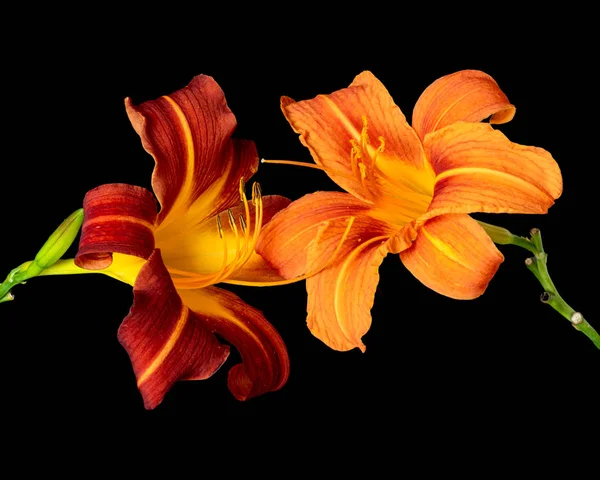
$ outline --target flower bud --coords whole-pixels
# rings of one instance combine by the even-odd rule
[[[476,222],[483,228],[494,243],[503,245],[508,244],[512,244],[514,236],[510,231],[504,228],[489,224],[479,221]]]
[[[84,213],[83,209],[79,209],[66,218],[45,243],[37,254],[34,260],[28,269],[29,271],[33,266],[36,271],[35,266],[39,267],[40,271],[52,265],[61,258],[71,245],[75,239],[80,229],[83,222]]]

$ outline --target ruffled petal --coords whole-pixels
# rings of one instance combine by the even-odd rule
[[[253,142],[230,138],[236,126],[235,117],[227,105],[224,94],[212,77],[200,75],[193,78],[188,86],[169,95],[134,106],[128,97],[125,101],[126,109],[133,127],[140,136],[144,149],[154,157],[155,167],[152,178],[153,189],[161,205],[159,220],[161,230],[170,227],[177,230],[180,224],[186,225],[210,217],[237,202],[239,198],[238,190],[240,178],[249,179],[258,168],[258,156]]]
[[[379,282],[378,268],[388,252],[386,244],[391,232],[386,224],[367,217],[359,217],[354,220],[347,234],[347,221],[333,220],[321,226],[315,241],[309,246],[308,261],[309,269],[316,270],[327,264],[332,264],[315,275],[306,279],[308,297],[307,310],[307,324],[312,334],[334,349],[343,351],[358,348],[364,352],[366,348],[361,339],[370,327],[372,319],[370,311],[373,305],[376,288]],[[341,242],[341,249],[336,253]]]
[[[153,409],[162,402],[164,396],[174,383],[179,380],[199,380],[209,378],[220,368],[229,355],[229,347],[221,344],[200,317],[183,304],[173,285],[158,250],[151,255],[146,264],[140,271],[134,286],[134,302],[129,314],[124,320],[118,331],[118,339],[129,355],[137,381],[138,388],[143,398],[145,408]]]
[[[428,133],[440,129],[457,121],[479,122],[491,116],[490,123],[500,124],[510,121],[514,116],[516,110],[493,78],[483,72],[475,70],[464,70],[440,78],[434,82],[422,93],[413,110],[412,125],[422,141]]]
[[[504,258],[480,225],[467,215],[448,214],[436,217],[426,222],[420,230],[416,239],[412,246],[400,253],[400,258],[408,270],[427,287],[443,295],[457,299],[472,299],[482,295]]]
[[[285,278],[292,278],[306,273],[307,263],[306,264],[307,247],[315,238],[318,232],[318,227],[325,222],[337,219],[343,219],[353,216],[365,215],[370,209],[369,205],[346,193],[338,192],[318,192],[304,196],[293,202],[285,209],[275,215],[262,231],[255,251],[260,255]]]
[[[493,129],[490,125],[458,122],[430,134],[425,138],[425,147],[437,176],[433,200],[426,214],[420,218],[419,222],[444,213],[466,213],[477,212],[500,213],[546,213],[562,192],[562,177],[559,167],[549,152],[541,148],[521,145],[510,142],[503,133]]]
[[[215,287],[208,287],[203,289],[183,290],[179,292],[185,304],[203,319],[210,329],[227,340],[237,348],[241,355],[242,363],[236,365],[230,369],[228,376],[229,389],[238,400],[245,400],[267,392],[280,389],[287,381],[290,367],[288,354],[284,343],[276,330],[264,317],[260,311],[248,305],[231,292]]]
[[[400,164],[409,170],[422,170],[426,168],[426,162],[419,139],[406,121],[405,117],[384,86],[371,72],[365,71],[355,77],[350,86],[328,95],[320,95],[310,100],[296,102],[288,97],[282,97],[281,106],[283,113],[296,133],[300,134],[300,140],[309,150],[316,163],[325,167],[328,174],[340,187],[359,198],[368,201],[372,198],[373,194],[367,191],[357,166],[351,163],[352,142],[362,149],[362,162],[368,165],[376,156],[378,165],[391,165]],[[375,182],[367,172],[367,182]],[[377,149],[383,145],[383,152],[377,154]],[[363,136],[364,125],[368,137]],[[384,182],[383,177],[378,183]]]
[[[152,193],[143,188],[126,184],[105,184],[91,190],[85,195],[83,203],[84,217],[78,251],[75,257],[75,264],[80,267],[91,270],[97,270],[106,268],[112,263],[112,253],[119,253],[147,259],[154,250],[154,224],[157,213],[156,201]]]
[[[262,272],[268,279],[275,273],[273,269],[261,264],[260,260],[254,258],[253,249],[255,244],[254,235],[256,230],[257,210],[253,204],[249,201],[247,213],[243,203],[231,208],[231,216],[227,211],[218,213],[223,239],[220,234],[216,216],[202,222],[193,228],[167,238],[163,240],[157,239],[156,244],[161,250],[165,263],[170,270],[177,270],[202,275],[210,275],[223,269],[224,256],[226,251],[228,265],[237,260],[241,266],[240,255],[246,254],[247,260],[253,259],[251,263],[242,275],[247,281],[254,271],[257,276],[252,279],[258,281],[262,279]],[[290,204],[290,200],[281,196],[273,195],[262,197],[262,225],[267,224],[275,214]],[[231,218],[235,221],[235,231],[232,227]],[[268,268],[267,272],[262,267]],[[240,272],[239,268],[236,273]]]

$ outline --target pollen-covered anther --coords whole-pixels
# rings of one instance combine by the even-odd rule
[[[222,225],[220,217],[220,215],[217,215],[216,217],[217,227],[219,235],[219,236],[222,240],[224,237]]]
[[[245,191],[245,181],[243,175],[240,179],[239,192],[241,201],[244,202],[245,198],[246,200]]]
[[[362,116],[363,126],[360,137],[360,143],[353,139],[350,140],[351,148],[350,157],[350,161],[353,173],[358,182],[360,183],[367,198],[373,200],[377,195],[377,190],[375,184],[374,170],[376,166],[377,157],[385,150],[385,140],[381,135],[379,138],[380,145],[376,149],[370,146],[370,139],[368,133],[368,120],[366,116]],[[372,156],[369,149],[374,151]]]
[[[263,211],[262,192],[259,184],[255,182],[252,189],[252,202],[255,208],[255,225],[250,247],[249,249],[251,253],[256,245],[257,244],[262,224],[263,216]]]

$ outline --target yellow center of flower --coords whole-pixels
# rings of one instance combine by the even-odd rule
[[[190,232],[185,236],[202,243],[198,251],[197,260],[201,261],[203,269],[211,269],[212,273],[202,273],[183,270],[171,266],[172,262],[165,262],[176,287],[182,289],[201,288],[221,282],[233,275],[243,267],[253,253],[261,230],[263,218],[263,206],[261,189],[259,184],[255,182],[252,188],[252,198],[249,202],[246,196],[244,182],[242,178],[239,189],[244,212],[236,218],[231,209],[227,210],[226,218],[222,219],[222,214],[216,215],[216,226],[218,234],[217,246],[214,243],[215,235],[206,231],[206,227],[201,228],[202,232]],[[253,222],[250,224],[250,202],[254,208]],[[220,264],[216,267],[216,262],[220,257]],[[229,229],[223,228],[228,225]]]
[[[365,196],[373,202],[377,196],[377,189],[375,179],[375,173],[377,158],[385,150],[385,140],[381,135],[379,138],[379,146],[375,148],[371,146],[368,134],[368,122],[366,116],[363,116],[363,127],[360,137],[360,143],[353,139],[350,140],[351,147],[350,158],[352,170],[353,174],[361,185]]]
[[[387,154],[385,150],[386,143],[384,137],[379,136],[377,147],[371,144],[368,133],[368,118],[363,115],[363,126],[360,136],[360,142],[350,139],[351,148],[350,157],[353,172],[362,185],[365,197],[374,205],[373,216],[392,224],[401,227],[414,220],[427,211],[432,199],[435,180],[434,173],[426,168],[420,169],[413,166],[410,162],[404,161],[395,156]]]
[[[347,170],[309,163],[283,160],[261,160],[262,163],[287,164],[317,169],[327,172],[334,179],[350,179],[351,183],[346,182],[346,190],[374,206],[369,215],[400,228],[424,214],[432,200],[435,182],[435,174],[423,154],[421,166],[417,167],[408,159],[403,159],[400,152],[387,152],[385,137],[379,136],[377,145],[371,144],[368,132],[368,120],[366,116],[362,116],[363,127],[360,133],[352,127],[351,132],[349,160],[351,165]],[[416,152],[408,152],[411,156]]]

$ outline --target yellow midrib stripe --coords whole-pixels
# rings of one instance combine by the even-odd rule
[[[325,223],[330,222],[334,220],[345,219],[354,215],[341,212],[339,216],[332,217],[315,224],[311,224],[294,235],[287,241],[283,245],[282,247],[278,249],[279,251],[284,249],[288,247],[292,243],[302,235],[312,229],[317,228],[321,226]]]
[[[471,90],[466,93],[460,97],[458,98],[453,102],[444,110],[442,114],[438,116],[438,119],[433,127],[430,131],[431,132],[432,132],[438,129],[438,126],[441,122],[444,117],[448,114],[451,109],[468,96],[476,92],[480,91],[480,89],[474,89],[476,90]]]
[[[189,309],[183,304],[182,310],[175,326],[175,328],[164,345],[154,359],[151,364],[138,379],[137,384],[139,388],[148,378],[164,361],[167,356],[172,350],[181,335],[189,317]]]
[[[356,141],[360,141],[361,135],[359,131],[354,127],[348,118],[334,102],[330,98],[326,96],[322,96],[326,103],[332,110],[334,113],[340,120],[345,127],[351,134]]]
[[[475,271],[473,267],[466,263],[453,247],[440,239],[429,234],[425,227],[422,227],[419,233],[424,235],[429,241],[432,245],[447,257],[455,262],[471,271]]]
[[[264,347],[258,336],[250,329],[249,329],[245,323],[237,318],[231,311],[227,310],[214,300],[209,298],[211,303],[204,301],[204,309],[201,314],[206,315],[232,323],[254,340],[255,342],[264,353],[265,357],[269,357],[268,352]],[[186,301],[185,290],[179,292],[185,303]],[[187,298],[191,300],[191,297]]]
[[[344,262],[337,276],[334,297],[334,309],[340,329],[345,336],[347,340],[352,341],[347,331],[339,320],[341,318],[340,311],[340,304],[343,293],[342,294],[343,288],[341,284],[341,280],[348,269],[351,262],[355,258],[370,245],[375,242],[388,238],[387,236],[378,236],[366,241],[360,245],[350,253]]]
[[[512,180],[524,186],[529,190],[534,189],[548,196],[551,196],[545,190],[522,178],[513,174],[496,170],[490,168],[478,167],[461,167],[447,170],[436,176],[436,183],[441,180],[450,177],[465,174],[471,174],[478,173],[507,178]]]
[[[178,203],[181,199],[181,193],[186,192],[191,189],[193,183],[195,160],[195,153],[192,132],[188,121],[180,107],[173,99],[168,96],[163,96],[169,103],[173,109],[180,123],[183,130],[187,149],[186,162],[185,177],[180,191],[175,202]]]

